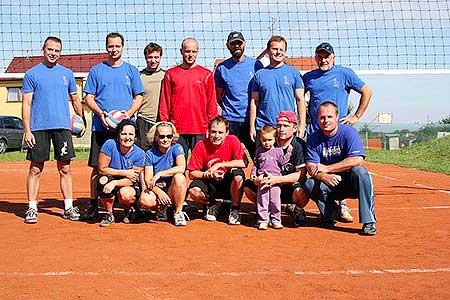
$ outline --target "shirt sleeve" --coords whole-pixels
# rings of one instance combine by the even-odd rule
[[[218,114],[217,107],[217,103],[215,86],[213,73],[211,72],[207,79],[207,89],[206,94],[207,92],[208,110],[208,121],[214,117]]]
[[[216,87],[224,89],[225,87],[226,86],[224,81],[220,70],[222,69],[221,65],[218,65],[215,71],[214,75],[214,79]]]
[[[243,148],[242,144],[237,137],[233,136],[229,136],[232,138],[232,147],[233,151],[232,160],[242,160],[246,161],[246,157],[245,152]]]
[[[304,86],[301,74],[297,69],[294,69],[295,88],[296,89],[303,89],[304,87]]]
[[[131,84],[133,93],[133,97],[140,94],[143,94],[145,90],[141,79],[140,76],[140,74],[137,68],[133,66],[132,67],[132,73]]]
[[[97,89],[97,87],[96,72],[94,67],[90,69],[85,86],[84,87],[83,92],[94,95],[96,95]]]
[[[317,164],[320,163],[320,156],[318,144],[313,142],[312,139],[313,135],[311,135],[308,139],[306,151],[306,162],[313,163]]]
[[[100,152],[104,153],[107,156],[111,158],[113,154],[115,144],[115,140],[113,139],[108,139],[101,148]]]
[[[34,81],[30,73],[26,72],[24,77],[22,87],[22,92],[25,93],[34,93]]]
[[[251,92],[259,92],[259,75],[257,71],[251,81]]]
[[[352,69],[348,68],[344,68],[345,75],[345,79],[346,87],[357,91],[360,91],[361,89],[365,84],[360,78]]]
[[[143,150],[139,149],[138,150],[136,153],[136,154],[135,158],[133,162],[133,166],[142,167],[146,166],[145,165],[145,154]]]
[[[151,149],[150,149],[145,152],[145,166],[153,166],[153,152],[152,154]]]
[[[365,158],[365,153],[359,136],[355,128],[353,127],[347,126],[349,127],[346,127],[345,135],[347,155],[349,157],[356,157],[361,156]]]
[[[203,152],[204,144],[202,140],[195,145],[193,151],[192,149],[192,154],[189,160],[188,167],[186,168],[190,171],[196,170],[201,171],[203,170],[203,164],[202,155],[201,153]]]
[[[178,143],[172,146],[173,148],[174,146],[173,155],[174,161],[178,156],[183,155],[184,157],[185,153],[183,147],[179,144]]]
[[[172,96],[172,92],[170,78],[168,73],[166,71],[166,73],[162,82],[159,107],[160,121],[168,121],[169,116],[170,104]]]
[[[77,88],[74,75],[72,71],[67,72],[69,73],[69,94],[75,94],[77,92]]]

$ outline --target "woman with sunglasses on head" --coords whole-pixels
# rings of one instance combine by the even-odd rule
[[[116,130],[117,134],[117,139],[110,139],[105,142],[100,151],[98,162],[99,172],[97,183],[97,190],[100,198],[107,212],[100,223],[101,228],[114,224],[115,220],[113,213],[114,198],[117,197],[119,202],[125,209],[124,223],[128,223],[134,210],[133,206],[137,205],[135,200],[139,199],[141,190],[140,183],[140,175],[144,165],[144,160],[145,154],[143,150],[134,144],[136,136],[136,129],[135,124],[128,119],[124,119],[118,125]]]
[[[140,205],[144,208],[157,208],[157,220],[163,221],[167,221],[167,208],[174,205],[174,222],[176,226],[185,226],[187,215],[182,211],[187,189],[187,182],[184,174],[186,167],[186,160],[184,151],[182,146],[177,143],[178,137],[175,126],[169,122],[157,122],[150,130],[147,137],[152,147],[145,154],[145,162],[143,190],[140,200]]]

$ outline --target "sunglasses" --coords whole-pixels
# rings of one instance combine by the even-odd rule
[[[174,137],[173,134],[164,135],[160,134],[159,136],[158,134],[158,138],[161,140],[166,139],[164,138],[172,139]]]

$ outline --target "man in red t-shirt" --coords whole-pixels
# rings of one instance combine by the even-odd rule
[[[187,38],[181,43],[182,64],[169,69],[166,73],[162,85],[160,100],[159,114],[161,121],[169,121],[174,124],[180,136],[179,143],[183,146],[186,156],[188,155],[188,150],[193,148],[197,142],[204,138],[207,130],[209,120],[218,114],[214,80],[213,73],[209,70],[197,64],[196,62],[199,49],[199,45],[196,39],[192,38]]]
[[[208,137],[200,141],[194,148],[188,164],[189,175],[192,181],[189,187],[189,195],[195,202],[199,202],[207,206],[205,219],[209,221],[215,221],[218,208],[216,198],[228,199],[232,198],[232,206],[229,216],[229,224],[234,225],[240,224],[240,219],[239,208],[243,192],[243,183],[245,179],[245,175],[243,169],[247,164],[246,156],[242,145],[236,136],[228,135],[229,131],[229,125],[227,120],[221,116],[216,116],[208,123]]]

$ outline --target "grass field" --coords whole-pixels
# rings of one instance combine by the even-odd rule
[[[366,150],[367,161],[388,164],[393,164],[406,167],[416,168],[422,170],[447,174],[450,175],[450,137],[446,137],[418,144],[411,147],[398,150]],[[25,160],[26,152],[10,152],[0,155],[0,161],[21,161]],[[76,148],[76,160],[87,160],[89,155],[89,149],[85,148]]]

